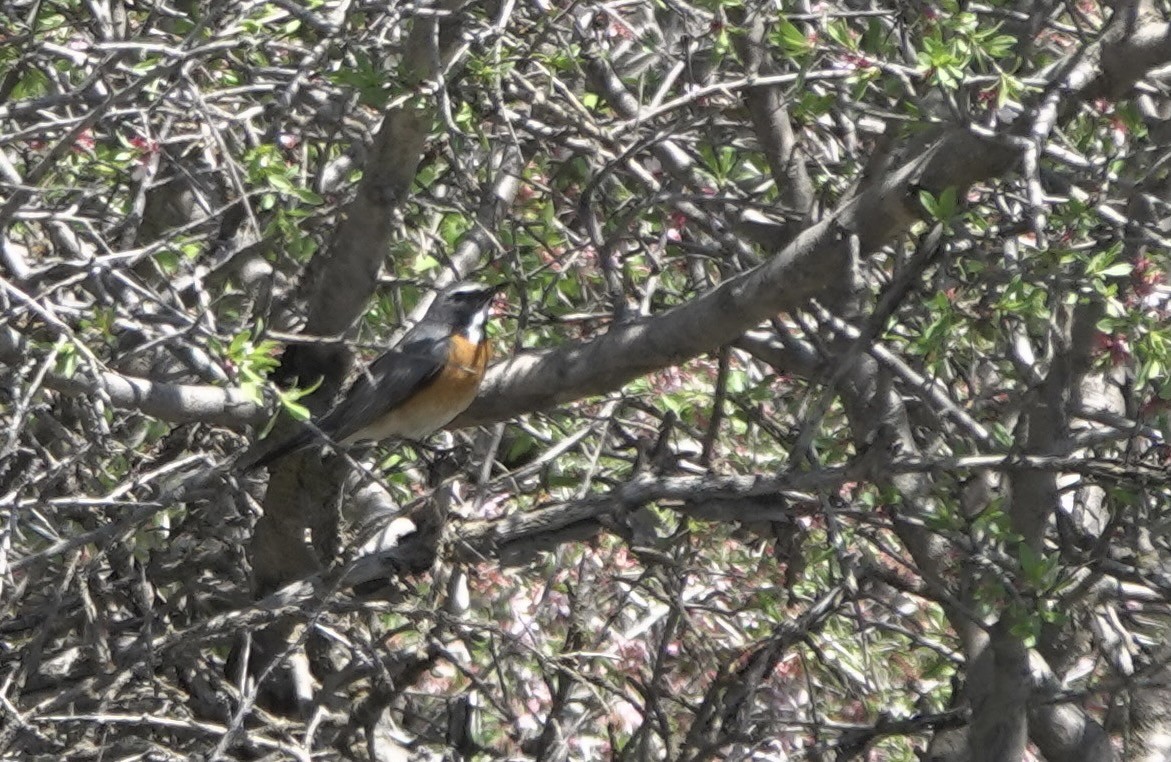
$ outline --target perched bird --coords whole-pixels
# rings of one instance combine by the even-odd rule
[[[440,293],[421,320],[395,346],[377,358],[357,378],[340,401],[312,426],[271,447],[261,442],[254,452],[241,457],[240,469],[248,470],[265,466],[324,437],[332,443],[347,445],[365,441],[377,441],[393,437],[419,441],[446,425],[470,405],[483,379],[491,349],[484,331],[494,297],[501,289],[463,282]]]

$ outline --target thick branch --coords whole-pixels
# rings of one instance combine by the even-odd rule
[[[136,410],[159,419],[177,423],[201,422],[238,428],[263,421],[267,413],[266,409],[251,399],[240,389],[198,384],[169,384],[107,371],[88,374],[83,370],[72,378],[50,373],[43,378],[45,387],[69,395],[103,395],[116,408]],[[18,365],[23,359],[21,344],[13,332],[0,330],[0,363],[12,366]]]
[[[914,200],[920,188],[937,194],[953,186],[961,198],[972,183],[993,178],[1013,169],[1024,146],[1019,140],[997,139],[954,128],[928,141],[922,150],[906,150],[903,155],[914,157],[849,201],[830,218],[805,231],[769,261],[660,316],[618,325],[591,341],[519,355],[493,368],[476,402],[456,425],[470,425],[496,421],[614,390],[636,377],[682,362],[730,342],[768,317],[800,306],[809,298],[827,289],[837,278],[846,262],[848,233],[857,234],[863,252],[872,252],[909,228],[920,216]],[[1124,94],[1149,68],[1171,59],[1171,44],[1159,45],[1167,37],[1171,24],[1148,24],[1139,35],[1104,45],[1099,73],[1067,97],[1076,100],[1107,92],[1114,95]]]
[[[916,217],[909,198],[912,183],[936,193],[952,185],[962,190],[975,181],[994,177],[1012,168],[1018,153],[1006,143],[954,129],[939,137],[927,151],[842,208],[834,217],[811,228],[766,263],[671,311],[655,317],[616,326],[596,339],[549,350],[524,353],[494,367],[473,407],[454,424],[466,427],[501,420],[615,390],[634,378],[685,361],[731,341],[774,314],[797,307],[829,285],[845,262],[845,244],[838,230],[855,230],[868,251],[906,230]],[[116,406],[139,410],[170,421],[199,420],[238,427],[263,418],[263,413],[235,390],[216,390],[194,385],[165,385],[125,376],[114,379],[110,399]],[[1142,74],[1123,63],[1156,65],[1171,57],[1171,44],[1158,49],[1162,57],[1153,56],[1151,41],[1165,39],[1169,25],[1156,24],[1144,29],[1133,48],[1121,44],[1110,48],[1110,76],[1098,76],[1082,95],[1106,89],[1119,93]],[[63,385],[60,390],[82,393],[86,387]],[[367,253],[377,247],[362,246]]]
[[[787,220],[803,222],[813,208],[814,190],[805,165],[805,159],[797,148],[797,139],[790,124],[783,91],[779,85],[767,85],[745,89],[744,98],[756,136],[768,161],[770,170],[781,198]],[[749,76],[770,75],[775,73],[775,66],[768,52],[768,38],[764,15],[758,12],[748,14],[741,8],[732,8],[730,15],[736,23],[746,26],[745,34],[735,36],[736,48]]]
[[[682,362],[735,340],[740,334],[782,311],[794,309],[838,281],[848,260],[847,230],[858,234],[865,250],[872,251],[906,229],[917,217],[910,205],[913,182],[938,192],[952,184],[963,188],[976,179],[1008,170],[1016,153],[999,143],[956,129],[942,137],[926,155],[907,164],[885,182],[860,195],[829,219],[809,228],[767,262],[660,316],[616,325],[597,339],[552,350],[522,354],[493,368],[479,397],[457,425],[470,425],[499,420],[616,389],[636,377]]]
[[[415,177],[434,118],[437,100],[435,92],[441,70],[458,35],[451,33],[459,22],[429,14],[415,19],[397,75],[405,92],[390,105],[374,142],[371,159],[367,165],[355,198],[346,208],[334,240],[317,255],[306,270],[303,283],[309,285],[307,334],[321,336],[342,334],[361,315],[376,287],[377,277],[388,252],[395,212],[406,200]],[[321,376],[324,380],[314,399],[329,400],[338,389],[349,367],[345,352],[335,345],[309,344],[293,346],[282,361],[281,380],[300,379],[306,383]],[[443,0],[437,10],[452,12],[460,6],[459,0]]]
[[[852,465],[807,472],[792,472],[777,476],[686,476],[664,477],[642,474],[608,492],[569,502],[553,504],[496,519],[460,522],[458,529],[459,552],[468,560],[507,556],[538,546],[547,547],[567,540],[561,533],[580,528],[588,535],[601,531],[615,516],[655,502],[672,502],[681,511],[712,521],[749,521],[776,520],[789,512],[785,499],[807,502],[809,493],[831,493],[847,482],[873,478],[872,465],[865,456]],[[978,455],[956,458],[895,460],[881,465],[883,474],[912,498],[906,509],[908,522],[895,524],[907,533],[922,526],[921,518],[929,512],[914,502],[919,489],[931,486],[929,474],[1000,470],[1014,470],[1075,472],[1102,484],[1136,484],[1167,480],[1161,467],[1088,458],[1062,458],[1009,455]],[[942,570],[937,558],[947,549],[943,542],[930,543],[935,536],[927,532],[903,539],[917,551],[916,562],[928,568]],[[770,498],[764,513],[748,507],[752,498]],[[880,412],[881,425],[891,426],[894,412]],[[570,532],[576,538],[581,532]]]

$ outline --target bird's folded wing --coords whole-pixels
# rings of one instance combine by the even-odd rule
[[[247,472],[262,467],[296,451],[325,439],[337,443],[347,439],[394,409],[432,379],[442,368],[447,359],[443,356],[443,342],[419,340],[403,344],[383,354],[361,372],[341,401],[315,425],[303,424],[299,429],[282,440],[274,441],[267,439],[257,443],[238,459],[236,467]]]
[[[320,429],[336,442],[342,442],[379,420],[399,406],[434,378],[446,364],[445,341],[418,340],[403,344],[379,357],[360,374],[342,400],[321,420]]]

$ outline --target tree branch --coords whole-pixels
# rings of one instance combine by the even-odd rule
[[[311,335],[336,335],[344,332],[364,310],[376,286],[378,274],[387,255],[396,210],[405,202],[419,166],[435,114],[440,74],[458,36],[451,32],[459,23],[449,16],[462,4],[457,0],[442,0],[436,9],[446,13],[421,15],[415,18],[398,73],[404,93],[387,109],[355,198],[348,204],[334,239],[311,262],[301,283],[309,289],[306,332]],[[286,354],[280,370],[281,381],[324,379],[313,400],[328,400],[336,393],[349,368],[348,353],[333,344],[294,345]]]
[[[972,183],[993,178],[1011,170],[1024,150],[1020,140],[949,128],[922,147],[909,146],[903,154],[913,157],[845,203],[830,217],[806,230],[768,261],[661,315],[617,325],[595,339],[550,350],[524,353],[494,367],[472,407],[454,423],[459,427],[503,420],[523,413],[548,409],[574,400],[611,391],[640,376],[682,362],[726,344],[776,313],[794,309],[832,284],[846,264],[848,233],[857,234],[863,252],[873,252],[922,217],[916,202],[918,188],[937,194],[952,186],[961,198]],[[1171,25],[1150,23],[1133,41],[1124,38],[1103,47],[1099,73],[1067,97],[1078,101],[1105,91],[1116,95],[1125,92],[1152,67],[1171,59],[1171,44],[1160,46]]]
[[[169,384],[109,371],[82,371],[78,375],[70,377],[49,373],[44,378],[45,387],[71,396],[104,395],[113,406],[122,409],[136,410],[159,419],[177,423],[200,422],[237,428],[262,422],[268,414],[266,408],[249,398],[241,389],[199,384]],[[0,363],[11,366],[17,366],[25,357],[25,347],[14,331],[0,331]]]

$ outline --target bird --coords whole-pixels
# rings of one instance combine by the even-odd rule
[[[245,453],[237,466],[245,471],[261,468],[323,439],[338,446],[395,438],[420,441],[449,423],[473,402],[484,376],[492,348],[485,331],[493,300],[503,287],[466,282],[449,287],[438,295],[421,320],[407,332],[400,342],[371,362],[356,379],[339,402],[315,423],[275,444],[259,443],[253,452]]]

